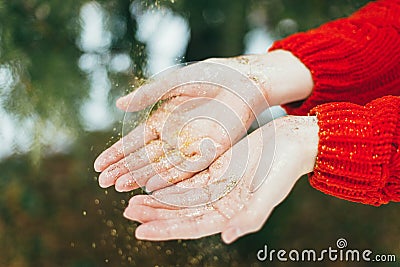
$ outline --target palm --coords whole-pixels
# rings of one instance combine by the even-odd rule
[[[232,110],[241,110],[238,104],[227,104],[218,99],[222,96],[226,99],[226,92],[218,94],[214,98],[181,96],[173,98],[165,102],[141,125],[136,128],[123,139],[106,152],[115,153],[119,149],[120,153],[118,158],[114,158],[115,161],[104,170],[99,179],[102,186],[116,185],[116,189],[120,191],[128,191],[139,187],[145,187],[149,192],[186,179],[209,166],[215,159],[235,143],[240,137],[244,135],[251,121],[249,114],[247,123],[238,117],[238,113]],[[242,107],[243,113],[251,113]]]
[[[176,185],[159,190],[150,195],[137,195],[132,198],[125,212],[127,218],[138,221],[143,224],[137,228],[136,236],[143,239],[158,240],[197,238],[221,232],[225,242],[231,242],[239,236],[259,230],[262,226],[275,206],[279,204],[289,193],[297,180],[301,175],[312,170],[315,159],[314,151],[310,152],[303,148],[303,144],[317,146],[314,138],[317,134],[318,128],[314,126],[306,126],[304,131],[297,120],[292,121],[286,119],[278,122],[276,134],[272,123],[256,131],[226,152],[207,169],[193,177]]]
[[[144,122],[100,155],[95,164],[97,170],[102,171],[99,180],[101,186],[106,187],[114,185],[118,191],[128,191],[140,187],[145,187],[147,191],[156,190],[191,177],[195,174],[209,166],[213,161],[241,138],[246,132],[256,115],[249,103],[230,89],[224,84],[216,84],[212,79],[221,80],[226,74],[218,69],[200,75],[210,75],[211,82],[203,78],[198,82],[192,83],[192,77],[195,82],[200,70],[209,69],[195,64],[185,68],[185,75],[177,74],[173,77],[179,80],[174,82],[170,75],[168,79],[162,78],[140,88],[129,98],[125,98],[117,103],[120,108],[129,111],[137,111],[158,99],[165,99],[162,105]],[[253,94],[260,93],[253,83],[249,83],[247,90]],[[172,93],[164,88],[173,88]],[[180,82],[182,76],[186,80]],[[220,64],[215,67],[221,68]],[[217,74],[219,70],[221,74]]]
[[[239,171],[246,165],[246,152],[235,148],[223,155],[208,168],[189,179],[172,186],[156,191],[151,195],[136,195],[130,201],[130,208],[124,213],[128,218],[143,223],[138,229],[136,235],[140,238],[159,240],[181,238],[195,238],[215,233],[222,232],[232,218],[248,205],[254,195],[250,187],[250,174]],[[243,148],[245,144],[242,140],[239,144]],[[238,159],[232,162],[232,157]],[[242,172],[244,180],[240,177]],[[250,172],[248,167],[246,172]]]

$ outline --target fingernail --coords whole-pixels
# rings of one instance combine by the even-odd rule
[[[128,212],[128,210],[129,206],[124,210],[123,215],[124,217],[130,219]]]
[[[149,179],[149,180],[143,188],[146,193],[150,193],[156,190],[157,189],[158,189],[156,184],[153,182],[151,181],[154,179]]]
[[[105,175],[103,171],[102,174],[101,172],[98,178],[98,182],[100,187],[105,188],[109,186],[107,182],[107,177],[106,179]]]
[[[94,163],[94,167],[97,172],[101,172],[102,171],[107,167],[108,167],[110,161],[113,160],[112,155],[111,156],[104,153],[101,153],[97,158]]]
[[[128,219],[133,220],[134,220],[134,217],[131,211],[134,208],[130,205],[128,205],[125,209],[123,213],[123,216]]]
[[[128,205],[125,209],[123,213],[123,216],[128,219],[130,220],[137,221],[137,216],[136,212],[135,205]]]
[[[101,172],[102,170],[102,160],[100,155],[95,161],[94,164],[94,168],[96,172]]]
[[[222,233],[222,237],[223,241],[227,244],[229,244],[236,240],[239,236],[240,238],[241,233],[240,229],[236,227],[230,227]]]
[[[135,237],[138,239],[145,239],[146,237],[145,233],[146,229],[146,226],[139,226],[138,228],[137,226],[135,233]]]
[[[116,105],[119,106],[125,106],[126,105],[125,101],[125,97],[121,97],[116,100]]]
[[[107,184],[102,182],[103,181],[99,181],[99,186],[102,188],[107,188],[110,186],[108,185]]]

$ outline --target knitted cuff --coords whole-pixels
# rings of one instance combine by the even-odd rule
[[[400,135],[400,97],[388,96],[376,100],[366,105],[365,107],[349,103],[331,103],[318,106],[310,112],[318,117],[319,131],[319,139],[318,153],[314,170],[309,176],[309,182],[315,188],[327,194],[351,201],[378,206],[393,201],[400,201]]]
[[[400,3],[396,1],[380,1],[371,3],[348,18],[334,21],[327,23],[316,29],[303,33],[295,34],[273,44],[270,50],[283,49],[289,51],[301,60],[311,72],[314,83],[314,87],[312,93],[306,100],[283,105],[288,114],[299,115],[305,115],[314,107],[323,103],[345,101],[363,105],[379,97],[391,94],[395,95],[400,85],[400,40],[399,36],[400,23],[398,17],[400,10]]]

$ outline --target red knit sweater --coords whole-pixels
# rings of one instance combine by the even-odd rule
[[[317,116],[320,129],[319,136],[319,149],[314,171],[309,177],[311,185],[325,193],[349,200],[377,206],[392,201],[400,201],[400,89],[400,0],[381,0],[369,4],[348,18],[341,19],[325,24],[318,28],[304,33],[298,33],[275,43],[270,50],[281,49],[290,51],[302,61],[312,73],[314,84],[313,92],[306,100],[285,105],[287,113],[300,115],[311,114]]]

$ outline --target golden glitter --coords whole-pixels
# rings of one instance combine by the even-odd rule
[[[234,58],[238,63],[243,64],[247,64],[245,65],[249,64],[250,60],[246,57],[244,56],[239,56]]]

